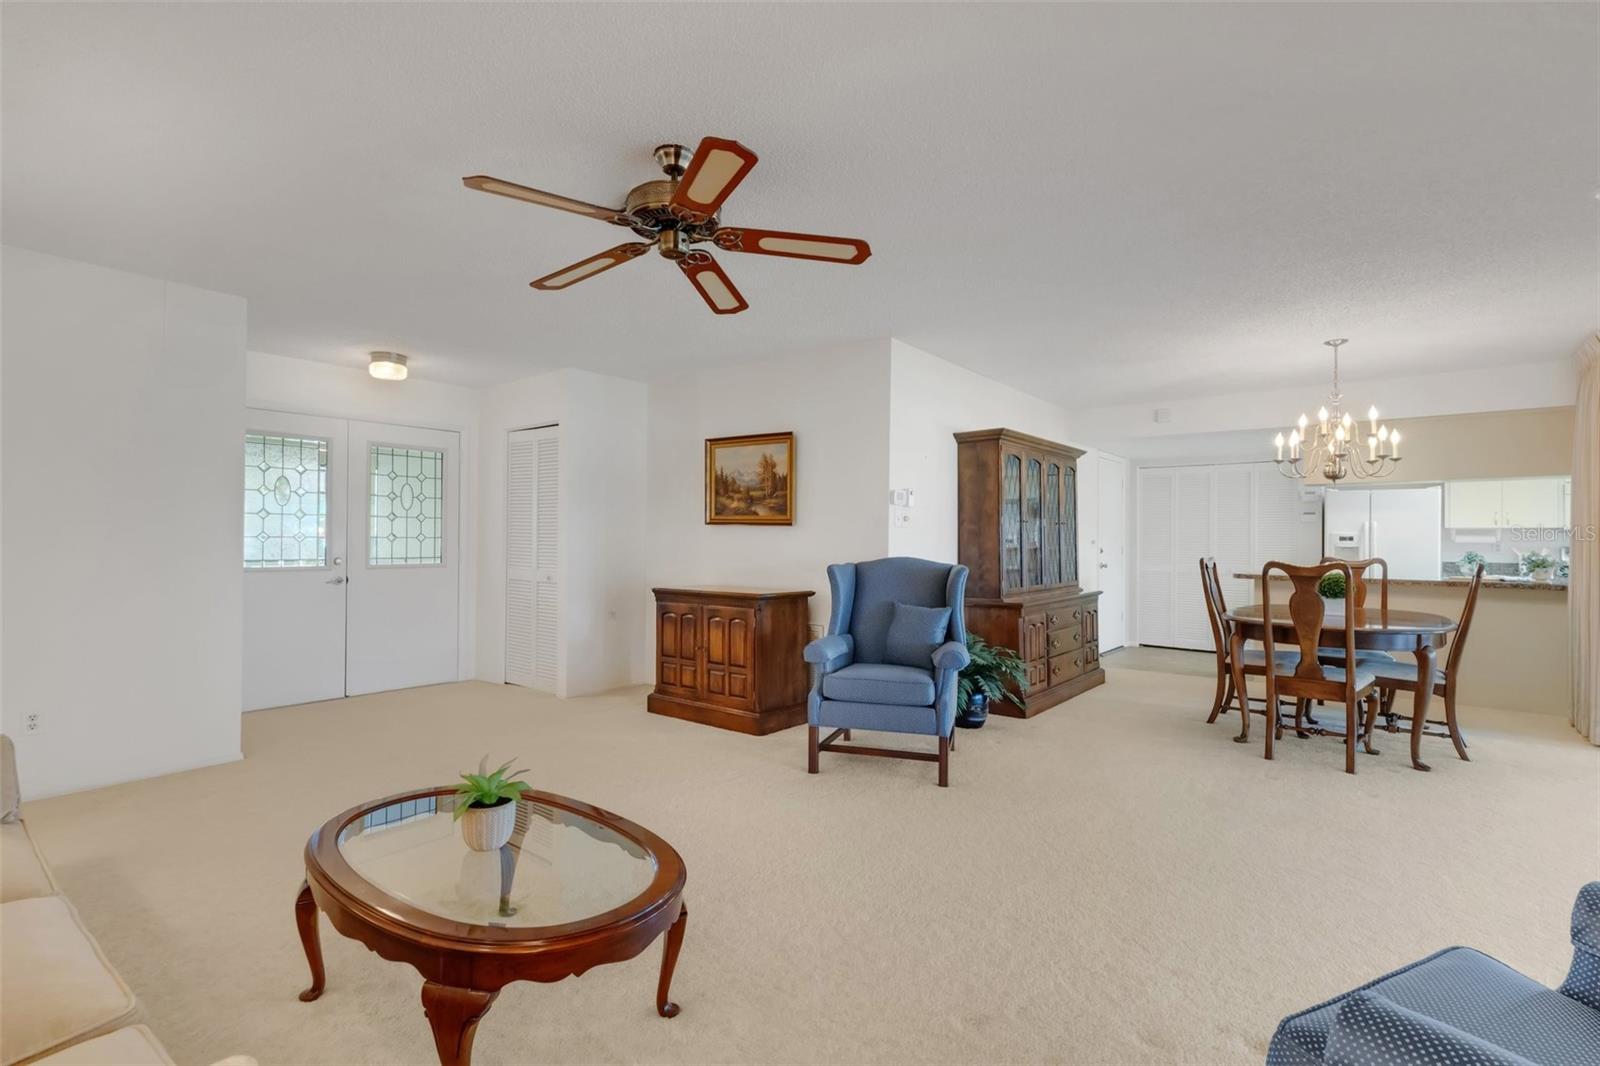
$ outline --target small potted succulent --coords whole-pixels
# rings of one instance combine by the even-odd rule
[[[1347,593],[1346,580],[1344,574],[1338,571],[1329,571],[1318,581],[1317,590],[1320,597],[1326,601],[1344,600]]]
[[[1026,666],[1023,660],[1006,648],[992,646],[976,634],[968,633],[965,643],[971,657],[968,666],[962,669],[958,678],[958,716],[955,723],[962,728],[980,728],[987,721],[989,703],[1005,699],[1021,708],[1026,705],[1022,692],[1026,686]]]
[[[1483,555],[1475,551],[1466,551],[1460,558],[1457,564],[1458,573],[1464,576],[1471,576],[1479,565],[1484,564],[1486,560]]]
[[[461,783],[456,786],[457,800],[453,818],[462,822],[463,838],[468,847],[477,851],[496,851],[508,842],[514,830],[518,797],[531,786],[515,777],[527,770],[507,771],[513,762],[509,761],[491,773],[487,769],[487,754],[480,762],[478,773],[461,773]]]
[[[1540,551],[1534,550],[1523,555],[1520,561],[1522,570],[1536,581],[1547,582],[1551,581],[1555,566],[1554,559]]]

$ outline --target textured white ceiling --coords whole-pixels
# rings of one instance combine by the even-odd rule
[[[482,385],[565,364],[637,377],[889,335],[1071,406],[1327,380],[1324,337],[1345,334],[1352,375],[1561,359],[1596,318],[1600,119],[1596,5],[882,6],[69,5],[3,6],[3,236],[7,242],[246,296],[254,349],[357,364],[368,347],[411,352],[417,376]],[[720,259],[753,306],[740,316],[714,318],[675,268],[649,256],[561,293],[532,292],[528,280],[617,243],[623,230],[463,189],[459,177],[480,172],[607,204],[655,174],[650,148],[707,134],[738,138],[762,158],[723,212],[726,223],[866,236],[876,254],[859,268],[722,253]]]

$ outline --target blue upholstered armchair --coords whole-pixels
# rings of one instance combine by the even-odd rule
[[[964,596],[968,567],[913,558],[899,557],[828,566],[832,602],[827,634],[807,645],[803,654],[813,673],[808,705],[809,773],[819,772],[819,751],[886,756],[939,762],[938,786],[946,787],[960,672],[971,660],[965,645]],[[852,728],[935,736],[940,741],[938,754],[844,745],[839,740],[850,741]],[[823,728],[833,730],[826,738],[818,739]]]
[[[1554,991],[1488,956],[1467,947],[1448,948],[1326,1002],[1282,1020],[1272,1040],[1266,1060],[1268,1066],[1368,1066],[1379,1063],[1427,1063],[1436,1066],[1535,1066],[1600,1062],[1600,881],[1581,887],[1571,915],[1572,966],[1564,983]]]

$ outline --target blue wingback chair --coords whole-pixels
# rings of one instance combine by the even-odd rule
[[[968,567],[906,557],[828,566],[832,602],[827,634],[805,646],[804,657],[811,667],[812,685],[808,701],[809,773],[818,773],[820,750],[939,762],[939,786],[947,786],[959,673],[971,660],[965,645],[964,598]],[[939,741],[939,754],[839,745],[858,729],[936,736]],[[948,620],[941,633],[925,632],[926,661],[908,651],[907,630],[896,622],[896,607],[948,609]],[[937,624],[935,612],[910,610],[901,614]],[[818,739],[823,728],[834,730],[825,738]]]
[[[1329,1001],[1282,1020],[1272,1041],[1266,1059],[1268,1066],[1368,1066],[1380,1063],[1428,1063],[1437,1066],[1528,1066],[1600,1062],[1600,881],[1582,887],[1572,910],[1571,937],[1575,955],[1565,983],[1553,990],[1472,948],[1450,947]]]

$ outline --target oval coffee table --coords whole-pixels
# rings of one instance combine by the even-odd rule
[[[637,956],[664,931],[667,935],[656,995],[657,1013],[670,1019],[680,1010],[667,996],[686,926],[685,867],[676,850],[650,831],[597,807],[556,795],[530,790],[519,800],[515,832],[510,842],[496,852],[472,852],[452,818],[456,802],[454,788],[435,788],[393,796],[354,807],[327,822],[310,837],[305,850],[306,877],[296,902],[296,919],[313,982],[299,997],[306,1002],[321,996],[325,981],[317,918],[319,907],[339,933],[359,941],[385,959],[412,964],[424,978],[421,997],[443,1065],[469,1064],[475,1028],[504,985],[521,980],[551,982]]]

